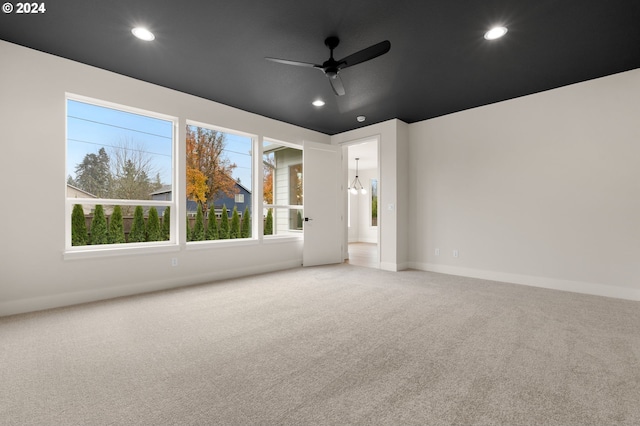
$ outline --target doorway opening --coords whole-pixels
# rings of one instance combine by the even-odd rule
[[[355,141],[343,145],[343,155],[347,181],[346,186],[346,230],[345,234],[347,251],[345,258],[347,263],[362,266],[380,268],[380,232],[381,222],[378,212],[380,189],[379,154],[378,137]]]

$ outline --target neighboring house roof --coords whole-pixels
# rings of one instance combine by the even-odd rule
[[[164,185],[163,187],[156,191],[150,194],[152,196],[166,194],[170,194],[172,193],[172,189],[171,185]],[[239,188],[240,192],[244,192],[251,195],[251,191],[247,188],[241,183],[234,180],[234,184]]]
[[[286,149],[298,149],[296,148],[292,148],[274,143],[273,144],[266,146],[263,147],[263,153],[268,153]]]
[[[235,181],[235,184],[240,187],[240,188],[245,190],[247,193],[251,194],[251,191],[245,187],[242,183]]]
[[[97,196],[86,191],[75,186],[68,184],[67,183],[67,188],[82,193],[82,194],[87,196],[87,198],[98,198]]]
[[[163,185],[161,188],[155,191],[150,194],[151,196],[156,195],[168,193],[171,193],[172,191],[172,185]]]
[[[170,193],[172,192],[172,186],[170,185],[163,185],[161,188],[151,193],[150,195],[156,195]],[[250,194],[251,192],[250,190],[246,188],[243,184],[234,180],[235,185],[243,189],[248,193]]]

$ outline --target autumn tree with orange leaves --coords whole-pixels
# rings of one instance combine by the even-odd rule
[[[202,205],[206,203],[209,190],[207,183],[207,177],[199,170],[191,167],[187,167],[186,176],[187,185],[186,190],[188,198]]]
[[[196,126],[187,125],[186,134],[186,158],[187,198],[197,202],[206,213],[208,205],[219,196],[233,197],[238,192],[232,173],[236,166],[223,154],[226,143],[224,133],[217,131]]]
[[[264,155],[263,164],[263,202],[266,204],[273,204],[273,185],[275,165],[275,158],[273,153]]]

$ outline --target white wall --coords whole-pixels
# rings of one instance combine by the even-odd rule
[[[87,259],[63,260],[64,243],[65,155],[65,92],[77,94],[179,117],[181,130],[188,119],[299,144],[306,140],[329,144],[328,136],[147,83],[8,43],[0,41],[0,109],[2,154],[0,158],[0,176],[3,183],[3,207],[0,211],[0,233],[4,241],[0,263],[0,315],[15,313],[195,283],[300,265],[302,258],[302,243],[298,241],[282,243],[274,250],[273,243],[256,243],[196,250],[181,247],[178,252]],[[38,226],[23,226],[20,214],[30,214],[39,219],[28,221]],[[171,268],[169,260],[178,256],[179,265]]]
[[[640,69],[474,109],[410,125],[411,243],[412,266],[423,269],[608,296],[640,300]],[[451,256],[454,249],[460,250],[458,259]],[[433,254],[436,248],[440,249],[440,257]]]
[[[411,257],[410,248],[413,224],[410,221],[411,202],[409,166],[410,162],[410,135],[409,131],[410,125],[398,120],[396,128],[396,156],[395,160],[396,164],[397,176],[396,181],[397,205],[396,212],[397,216],[396,227],[394,231],[396,236],[396,256],[398,260],[399,270],[406,269],[411,266],[409,261]]]

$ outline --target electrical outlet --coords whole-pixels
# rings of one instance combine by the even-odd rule
[[[435,255],[438,256],[440,255],[440,250],[441,249],[437,248],[435,250]]]
[[[172,258],[171,259],[171,266],[175,267],[178,266],[178,258],[174,258],[176,257]]]
[[[453,252],[453,256],[454,258],[458,258],[459,256],[459,251],[456,249],[454,249]]]

